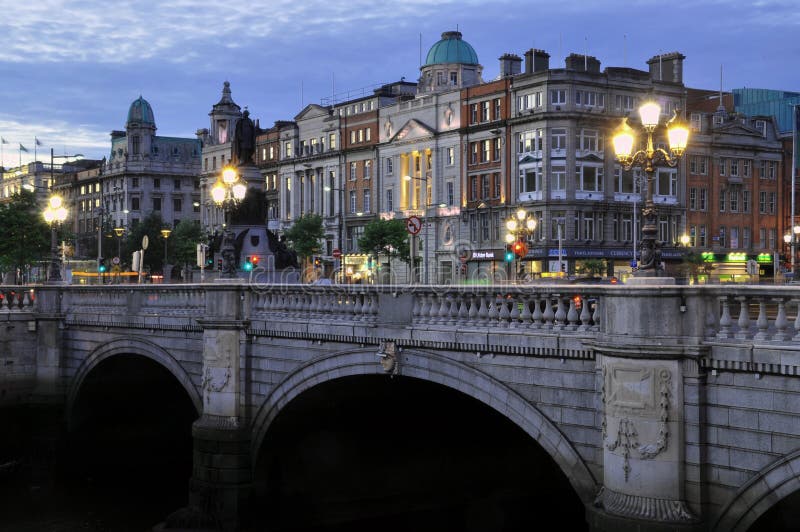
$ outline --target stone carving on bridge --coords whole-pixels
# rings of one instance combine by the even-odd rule
[[[618,365],[603,369],[603,382],[601,393],[604,409],[601,425],[603,438],[607,439],[607,417],[609,413],[619,418],[615,441],[606,444],[607,450],[620,452],[623,458],[623,470],[626,483],[631,471],[629,457],[635,451],[639,458],[647,460],[654,458],[666,450],[668,445],[669,431],[668,427],[672,378],[669,370],[665,368],[646,368]],[[632,417],[657,417],[658,421],[658,434],[653,442],[642,444]],[[611,391],[606,398],[607,389]]]
[[[230,331],[207,331],[207,341],[204,356],[205,360],[201,388],[205,392],[212,392],[216,393],[224,391],[231,380],[231,354],[237,346],[231,344],[238,341],[237,334]],[[210,393],[205,393],[206,403],[210,402],[211,398]]]
[[[224,367],[219,367],[207,366],[205,369],[201,385],[203,390],[211,392],[220,392],[224,390],[230,380],[231,374],[230,366]],[[210,402],[210,396],[206,395],[206,401]]]
[[[399,362],[398,357],[399,349],[394,341],[385,340],[380,342],[378,351],[376,354],[380,359],[380,363],[385,372],[395,375],[399,372]]]

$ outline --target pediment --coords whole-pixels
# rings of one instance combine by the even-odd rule
[[[541,161],[541,158],[537,158],[530,155],[526,155],[518,161],[518,164],[532,163]]]
[[[721,133],[733,135],[752,136],[761,138],[763,136],[760,131],[754,128],[737,121],[731,121],[718,126],[714,129],[714,133],[721,134]]]
[[[305,120],[313,118],[322,117],[326,117],[330,114],[328,109],[324,107],[317,104],[309,104],[298,114],[295,117],[295,121],[301,120]]]
[[[420,121],[416,119],[411,119],[403,125],[393,137],[390,142],[415,140],[415,139],[428,138],[435,135],[436,131]]]

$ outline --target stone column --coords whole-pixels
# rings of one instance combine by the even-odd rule
[[[603,297],[603,321],[595,348],[598,360],[603,464],[603,485],[589,514],[592,530],[621,532],[628,530],[700,530],[702,523],[686,502],[684,361],[697,359],[701,349],[702,321],[698,324],[695,315],[703,312],[699,301],[690,312],[681,290],[673,286],[635,287]]]
[[[190,484],[189,512],[178,512],[168,519],[169,525],[186,527],[213,526],[228,530],[238,529],[246,511],[251,489],[250,435],[249,424],[244,416],[241,378],[243,349],[246,341],[245,330],[249,322],[242,319],[243,286],[231,284],[207,289],[206,316],[198,321],[204,329],[203,368],[202,378],[203,414],[192,426],[194,444],[193,461],[193,474]]]
[[[62,366],[62,333],[64,317],[61,306],[62,289],[54,286],[43,286],[36,289],[35,313],[36,319],[36,358],[35,383],[32,399],[32,403],[64,406],[64,385],[61,374]]]

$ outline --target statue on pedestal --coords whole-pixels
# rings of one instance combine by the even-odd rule
[[[253,164],[253,156],[255,152],[255,147],[256,127],[253,121],[249,117],[249,111],[245,108],[242,118],[237,122],[234,133],[233,144],[233,153],[238,166],[244,166]]]

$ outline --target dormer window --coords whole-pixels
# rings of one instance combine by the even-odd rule
[[[766,138],[766,121],[762,120],[756,120],[754,123],[754,128],[758,130],[764,138],[765,136]]]
[[[716,115],[716,113],[713,117],[713,122],[714,126],[719,126],[723,124],[724,122],[724,117],[721,115]]]

